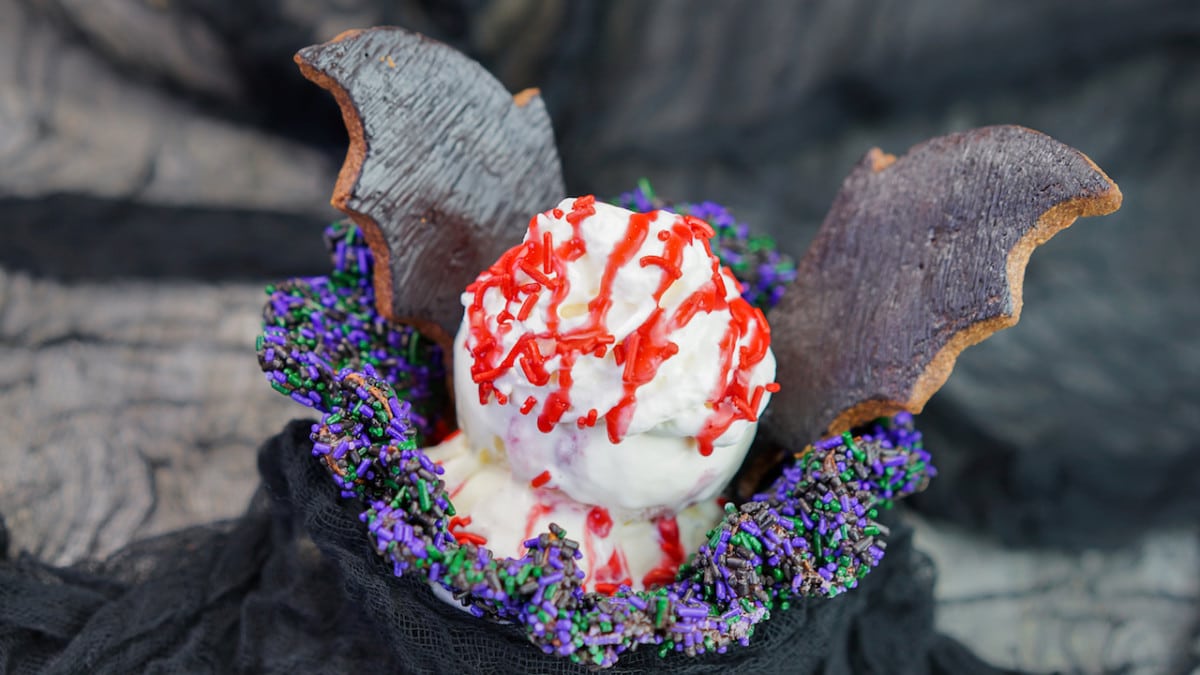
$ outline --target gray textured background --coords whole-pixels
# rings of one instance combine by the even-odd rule
[[[898,152],[929,136],[989,123],[1018,123],[1040,129],[1086,152],[1122,186],[1126,204],[1116,216],[1079,222],[1032,256],[1021,324],[964,353],[954,374],[920,421],[943,474],[916,504],[917,543],[939,563],[939,625],[997,664],[1071,672],[1189,673],[1200,670],[1200,276],[1200,233],[1191,206],[1200,183],[1200,7],[1192,0],[735,3],[488,1],[445,3],[294,0],[239,2],[232,0],[0,0],[0,415],[5,421],[0,454],[0,505],[16,547],[61,564],[109,554],[131,539],[239,513],[256,483],[252,449],[299,410],[264,384],[251,355],[265,281],[326,270],[319,236],[345,138],[333,102],[295,73],[291,52],[350,27],[399,22],[447,40],[479,58],[513,90],[538,84],[551,108],[571,191],[612,194],[644,175],[672,199],[718,199],[797,254],[815,231],[842,177],[868,146]]]

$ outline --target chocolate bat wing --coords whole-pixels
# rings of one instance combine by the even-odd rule
[[[552,129],[544,104],[534,89],[513,96],[479,64],[444,44],[402,29],[389,27],[347,32],[327,43],[302,49],[294,58],[305,76],[333,93],[341,108],[351,143],[331,203],[348,214],[363,230],[377,261],[374,281],[379,311],[390,319],[414,323],[441,341],[453,336],[463,313],[458,294],[508,248],[518,243],[530,217],[557,204],[566,195]]]
[[[1018,321],[1024,271],[1032,250],[1079,217],[1111,213],[1121,206],[1121,192],[1087,156],[1043,134],[1016,126],[996,126],[948,135],[920,144],[898,159],[875,149],[847,176],[816,238],[799,265],[797,281],[769,316],[781,390],[774,397],[764,425],[772,439],[794,448],[882,416],[906,410],[916,414],[946,380],[961,350]]]

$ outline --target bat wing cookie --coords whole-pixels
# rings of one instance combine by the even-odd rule
[[[304,75],[336,96],[350,135],[350,146],[331,201],[361,227],[376,258],[375,283],[378,310],[389,319],[412,323],[444,343],[454,334],[463,313],[457,297],[471,280],[517,240],[529,218],[566,196],[553,133],[543,102],[534,89],[513,96],[478,63],[448,46],[404,29],[383,27],[344,33],[331,42],[302,49],[295,58]]]
[[[1045,135],[1022,127],[996,126],[943,136],[918,145],[898,159],[875,149],[868,153],[845,180],[815,240],[800,263],[796,282],[769,316],[779,368],[777,380],[785,384],[774,400],[767,427],[774,439],[791,448],[901,410],[916,413],[947,378],[959,352],[1018,320],[1024,271],[1032,250],[1079,217],[1106,214],[1120,208],[1121,192],[1087,156]]]

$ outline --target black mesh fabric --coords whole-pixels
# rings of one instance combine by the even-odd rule
[[[310,422],[298,420],[261,446],[258,460],[263,483],[244,516],[236,520],[194,528],[134,544],[104,562],[54,569],[28,556],[10,557],[5,551],[6,534],[0,519],[0,672],[25,673],[370,672],[521,673],[583,673],[587,669],[537,651],[515,627],[484,622],[442,602],[417,578],[396,578],[373,552],[352,504],[340,499],[331,481],[311,457]],[[833,599],[812,599],[777,613],[756,632],[749,647],[734,648],[724,655],[659,657],[653,648],[625,655],[609,672],[730,673],[938,673],[966,675],[996,672],[955,641],[933,631],[932,563],[911,546],[911,531],[897,524],[887,556],[860,588]]]

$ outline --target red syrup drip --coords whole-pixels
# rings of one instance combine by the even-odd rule
[[[650,570],[643,578],[643,584],[647,589],[673,582],[679,568],[684,563],[685,553],[680,538],[677,520],[673,517],[665,517],[656,521],[659,537],[659,543],[663,556],[658,566]]]
[[[657,521],[657,527],[660,538],[660,547],[664,554],[664,562],[676,568],[683,563],[685,555],[684,549],[681,543],[677,520],[673,517],[665,517]]]
[[[679,524],[671,515],[671,518],[661,518],[655,522],[659,529],[659,548],[662,552],[662,558],[658,566],[646,573],[646,577],[642,577],[642,585],[650,589],[654,587],[672,583],[684,560],[683,544],[679,539]]]
[[[488,542],[487,538],[482,535],[475,533],[463,531],[454,532],[454,536],[457,542],[461,544],[468,543],[478,546],[486,545]]]
[[[619,550],[614,550],[606,564],[596,569],[593,574],[596,581],[594,587],[597,592],[606,595],[613,595],[618,589],[621,584],[632,586],[632,580],[629,575],[628,566],[623,553]]]
[[[568,213],[553,208],[546,216],[564,219],[572,226],[572,236],[556,244],[549,233],[540,231],[538,216],[530,220],[528,240],[508,251],[466,289],[474,297],[468,308],[469,348],[474,360],[470,371],[484,406],[494,397],[503,406],[508,399],[494,387],[495,380],[517,367],[534,386],[546,386],[552,378],[544,363],[555,356],[559,358],[556,386],[545,398],[537,415],[537,426],[544,434],[552,430],[572,407],[573,366],[581,355],[604,356],[611,347],[616,364],[622,367],[622,397],[608,412],[590,411],[574,418],[578,426],[590,426],[602,416],[610,441],[617,444],[625,437],[636,408],[638,389],[653,380],[662,364],[680,351],[670,337],[699,314],[727,310],[732,318],[719,343],[720,374],[707,402],[713,411],[696,437],[700,454],[711,455],[714,442],[737,420],[755,421],[764,386],[750,387],[750,374],[766,355],[771,335],[763,313],[736,295],[730,300],[724,274],[708,243],[715,233],[706,222],[690,216],[679,217],[655,238],[664,243],[660,254],[639,257],[637,265],[662,269],[662,277],[652,297],[659,306],[666,291],[680,277],[685,249],[699,240],[712,263],[711,277],[668,315],[660,306],[618,345],[607,325],[616,275],[638,254],[659,211],[629,215],[625,233],[607,257],[596,295],[588,302],[586,319],[577,327],[560,333],[559,309],[570,291],[565,265],[587,253],[580,226],[596,212],[594,196],[577,197]],[[549,292],[545,331],[523,333],[506,354],[500,338],[531,313],[543,290]],[[489,288],[500,290],[507,304],[496,318],[493,332],[482,302]],[[538,402],[531,396],[521,404],[521,414],[529,414]],[[518,281],[518,272],[531,281]]]
[[[587,524],[590,532],[601,538],[607,538],[611,532],[613,524],[612,518],[606,508],[595,506],[589,512],[587,518]]]
[[[586,529],[583,538],[586,559],[589,565],[594,564],[596,558],[595,545],[595,539],[606,539],[611,532],[613,524],[611,517],[607,510],[600,506],[596,506],[589,510],[586,520]],[[600,581],[612,581],[620,577],[607,576],[602,567],[601,570],[589,571],[584,580],[585,584],[594,579]],[[610,566],[613,560],[610,556]]]
[[[486,545],[488,540],[485,536],[475,533],[459,529],[467,526],[471,524],[472,520],[470,516],[462,517],[458,516],[454,516],[451,520],[447,528],[459,543],[471,543],[477,545]]]
[[[522,541],[527,541],[533,537],[534,531],[539,520],[543,517],[552,514],[553,508],[538,501],[529,511],[527,515],[524,533]]]

